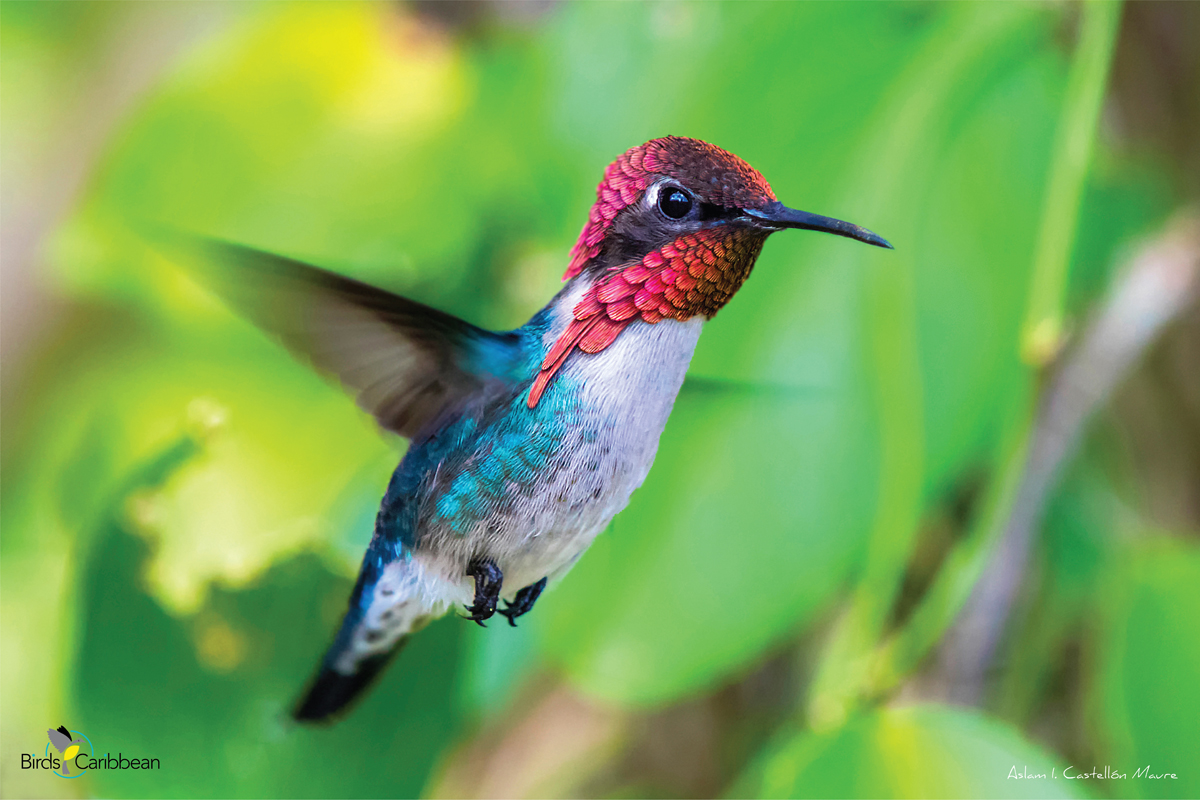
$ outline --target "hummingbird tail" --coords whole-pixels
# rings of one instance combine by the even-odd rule
[[[422,586],[419,570],[414,570],[409,560],[403,558],[386,562],[369,549],[364,564],[337,637],[326,653],[321,665],[309,688],[293,712],[294,719],[305,722],[326,721],[344,711],[367,690],[407,640],[408,636],[444,610],[444,605],[431,601]]]
[[[294,718],[301,722],[326,722],[338,716],[369,688],[407,641],[408,637],[404,636],[387,652],[370,656],[359,662],[354,672],[347,674],[326,666],[322,667],[293,713]]]

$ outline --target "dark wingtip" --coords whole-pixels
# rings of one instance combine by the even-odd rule
[[[350,710],[357,699],[361,697],[404,644],[404,638],[389,652],[364,659],[353,674],[347,675],[323,666],[292,715],[294,719],[303,723],[331,723]]]

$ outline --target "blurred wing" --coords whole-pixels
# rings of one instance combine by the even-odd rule
[[[278,336],[289,349],[311,361],[317,369],[337,377],[356,394],[359,405],[374,416],[382,427],[411,439],[441,415],[472,401],[511,389],[522,379],[521,368],[526,362],[522,337],[516,332],[497,333],[479,328],[451,315],[369,285],[295,260],[234,244],[177,234],[154,236],[172,254],[180,254],[193,275],[251,321]]]

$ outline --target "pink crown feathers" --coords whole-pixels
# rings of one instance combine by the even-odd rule
[[[774,192],[762,175],[742,159],[716,146],[696,139],[668,136],[631,148],[607,167],[597,190],[597,198],[579,238],[572,249],[564,280],[574,279],[599,252],[606,233],[621,210],[638,201],[651,183],[663,176],[706,187],[702,199],[713,204],[730,207],[754,208],[776,199]]]

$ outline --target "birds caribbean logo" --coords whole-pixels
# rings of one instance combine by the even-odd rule
[[[459,603],[479,625],[498,614],[512,623],[531,610],[547,583],[563,576],[644,482],[703,326],[734,296],[748,276],[768,236],[786,229],[820,231],[891,249],[890,243],[858,225],[785,207],[762,175],[741,158],[701,140],[668,136],[631,148],[606,168],[584,228],[570,253],[562,289],[522,327],[497,333],[384,290],[294,260],[223,242],[170,236],[168,250],[183,254],[199,280],[320,370],[341,380],[382,427],[411,441],[384,495],[344,620],[293,716],[302,721],[326,720],[343,711],[367,688],[413,632]]]
[[[75,757],[79,754],[81,746],[86,743],[91,747],[90,742],[81,734],[79,739],[74,739],[71,732],[64,725],[56,729],[51,729],[47,731],[50,743],[61,755],[61,775],[65,777],[72,777],[69,765]]]

